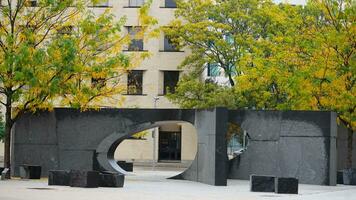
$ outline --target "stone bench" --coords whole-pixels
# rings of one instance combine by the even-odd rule
[[[275,193],[282,194],[298,194],[298,179],[289,177],[276,177],[275,180]]]
[[[48,185],[54,185],[65,186],[69,186],[70,180],[70,172],[65,170],[50,170],[48,173]]]
[[[298,179],[294,178],[284,177],[278,177],[262,175],[251,175],[250,178],[250,191],[253,192],[273,192],[281,194],[298,194]]]
[[[133,172],[133,163],[131,162],[121,161],[117,161],[117,164],[123,169],[128,172]]]
[[[40,179],[41,177],[41,166],[35,165],[31,165],[23,164],[25,165],[20,165],[20,177],[23,179]]]
[[[99,187],[100,176],[98,171],[89,171],[75,170],[71,170],[70,173],[70,177],[69,186],[74,187],[96,188]]]
[[[275,190],[275,177],[271,176],[259,175],[250,175],[250,191],[253,192],[274,192]]]
[[[124,178],[125,178],[124,174],[122,174],[114,172],[109,172],[105,171],[100,173],[100,182],[99,186],[102,187],[123,187],[124,185]]]

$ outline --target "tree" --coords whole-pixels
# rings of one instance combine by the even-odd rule
[[[25,113],[45,109],[52,109],[54,105],[69,106],[83,109],[95,107],[100,107],[101,103],[115,97],[123,89],[119,82],[120,76],[135,65],[149,54],[122,54],[122,48],[130,42],[129,36],[122,33],[122,28],[125,22],[125,17],[117,19],[109,10],[98,16],[87,9],[88,6],[99,2],[99,0],[40,0],[36,2],[25,0],[7,0],[0,8],[0,85],[1,103],[5,108],[5,149],[4,164],[5,168],[10,168],[10,133],[14,123]],[[157,23],[154,19],[147,15],[149,4],[146,4],[140,11],[140,26],[144,27],[138,35],[142,35],[150,31],[150,25]],[[119,104],[119,99],[115,99],[115,103]]]
[[[267,20],[261,22],[268,16],[275,19],[278,18],[278,7],[269,0],[193,0],[191,1],[178,1],[178,8],[176,12],[177,19],[164,28],[165,32],[178,47],[189,47],[192,52],[184,61],[180,66],[189,68],[199,76],[203,69],[209,64],[216,64],[225,74],[228,78],[231,86],[235,85],[234,77],[242,74],[239,64],[240,60],[244,57],[247,52],[252,52],[256,41],[260,38],[267,37],[266,33],[268,24],[273,22]]]
[[[310,0],[305,7],[293,8],[286,12],[288,21],[290,25],[286,32],[274,36],[274,49],[269,59],[263,59],[262,65],[253,68],[245,67],[244,76],[237,77],[237,81],[242,87],[237,88],[239,95],[247,102],[255,102],[258,108],[275,109],[329,110],[337,112],[339,121],[345,124],[349,131],[348,138],[347,168],[352,168],[352,134],[356,129],[356,91],[355,87],[356,75],[356,53],[356,30],[355,26],[356,18],[356,5],[354,0]]]
[[[355,89],[356,71],[355,55],[356,49],[356,3],[352,0],[309,0],[306,6],[293,6],[285,4],[274,5],[269,1],[252,1],[234,0],[222,1],[195,0],[185,3],[178,3],[179,8],[177,14],[182,20],[173,21],[170,27],[164,29],[175,39],[176,43],[185,46],[191,46],[193,53],[181,65],[193,67],[193,75],[198,74],[206,63],[219,63],[219,67],[228,66],[234,66],[236,73],[231,75],[233,89],[227,89],[234,94],[227,106],[242,108],[287,110],[324,110],[335,111],[338,115],[338,120],[348,126],[348,146],[347,167],[352,168],[352,135],[356,128],[356,93]],[[221,105],[217,91],[226,89],[221,86],[210,90],[211,85],[201,83],[181,81],[178,85],[177,94],[169,96],[175,102],[185,107],[192,107]],[[202,101],[200,97],[209,97],[207,101]],[[198,103],[187,104],[188,100]]]

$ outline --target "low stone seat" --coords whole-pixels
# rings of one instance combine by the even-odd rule
[[[99,186],[102,187],[123,187],[124,185],[124,178],[125,178],[124,174],[122,174],[114,172],[109,172],[105,171],[100,173],[100,182]]]
[[[343,177],[343,170],[339,170],[338,172],[337,170],[337,184],[344,184]]]
[[[20,177],[23,179],[40,179],[41,177],[41,166],[37,165],[31,165],[23,164],[25,165],[20,165]]]
[[[96,188],[99,187],[99,183],[100,179],[99,172],[95,171],[89,171],[75,170],[71,170],[70,173],[70,177],[69,186],[74,187]]]
[[[298,179],[289,177],[276,177],[275,180],[275,192],[281,194],[298,194]]]
[[[50,170],[48,173],[48,185],[54,185],[65,186],[69,186],[70,179],[70,175],[69,171],[63,170]]]
[[[274,192],[275,190],[275,178],[274,176],[258,175],[250,175],[250,191],[253,192]]]

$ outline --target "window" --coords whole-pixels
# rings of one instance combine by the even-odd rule
[[[165,0],[165,7],[168,8],[176,8],[177,7],[176,2],[176,0]]]
[[[36,7],[37,5],[37,0],[30,0],[29,3],[29,7]]]
[[[163,94],[167,94],[168,92],[173,93],[175,92],[175,89],[179,80],[179,71],[164,71],[164,89]]]
[[[144,4],[144,0],[129,0],[129,7],[140,7]]]
[[[72,34],[74,27],[72,26],[64,26],[62,27],[58,30],[58,34],[64,35],[68,35]]]
[[[104,78],[92,78],[91,81],[92,87],[95,88],[95,87],[100,88],[104,87],[106,84],[106,79]]]
[[[128,28],[127,26],[128,32],[129,36],[130,34],[131,41],[128,48],[128,51],[143,51],[143,40],[142,38],[140,39],[137,38],[137,33],[141,31],[141,27],[135,27],[129,26]]]
[[[133,70],[128,73],[127,90],[127,94],[132,95],[142,95],[143,90],[142,86],[143,80],[143,71],[141,70]]]
[[[109,5],[109,0],[101,0],[96,3],[94,5],[93,3],[93,7],[108,7]]]
[[[208,63],[207,66],[207,76],[210,77],[215,77],[220,75],[220,71],[219,67],[217,63]]]
[[[179,51],[174,45],[169,37],[165,36],[164,39],[164,51]]]

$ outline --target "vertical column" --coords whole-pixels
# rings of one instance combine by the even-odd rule
[[[227,182],[227,150],[226,139],[228,112],[226,108],[213,108],[215,109],[201,110],[196,110],[195,119],[195,127],[197,131],[198,141],[198,148],[196,157],[191,166],[184,172],[180,175],[173,178],[177,178],[200,182],[211,185],[220,186],[226,186]]]

